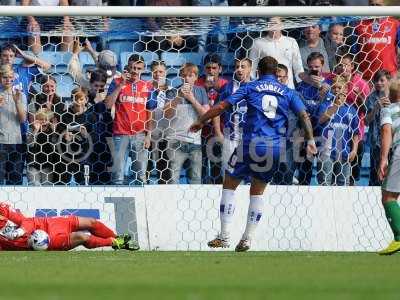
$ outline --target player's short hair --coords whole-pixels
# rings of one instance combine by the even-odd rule
[[[334,27],[339,26],[343,27],[344,29],[344,25],[340,23],[333,23],[331,24],[330,24],[328,28],[328,32],[330,32]]]
[[[185,76],[190,73],[195,73],[198,77],[199,71],[198,66],[192,63],[187,63],[183,64],[180,70],[179,74],[181,77]]]
[[[150,67],[152,71],[157,67],[161,66],[165,68],[166,68],[166,63],[164,61],[160,60],[156,60],[152,62]]]
[[[384,77],[388,80],[390,81],[392,78],[392,77],[389,71],[388,71],[384,69],[380,69],[382,70],[378,70],[374,75],[372,81],[375,83],[379,81],[382,77]]]
[[[214,64],[214,63],[219,65],[220,66],[222,65],[221,58],[218,54],[214,53],[211,53],[206,55],[203,61],[204,66],[211,63]]]
[[[14,70],[13,70],[12,66],[8,65],[1,65],[0,68],[0,77],[5,76],[3,75],[14,74]]]
[[[271,74],[275,75],[277,70],[278,65],[278,61],[274,58],[270,56],[266,56],[259,61],[257,68],[260,76],[264,75]]]
[[[128,64],[133,63],[143,63],[143,64],[145,63],[144,59],[141,55],[137,54],[132,54],[128,59]]]
[[[309,54],[307,58],[307,64],[308,64],[312,61],[319,59],[322,64],[323,65],[325,61],[324,56],[319,52],[313,52]]]
[[[251,68],[252,64],[252,60],[246,57],[242,58],[236,58],[235,60],[235,64],[238,63],[243,62],[247,62]]]
[[[285,72],[287,75],[289,71],[287,66],[283,64],[278,64],[277,68],[278,70],[282,70],[285,71]]]
[[[400,92],[400,80],[398,79],[394,79],[390,82],[389,91],[389,99],[392,100],[397,100],[398,96]]]
[[[12,51],[15,55],[16,53],[16,51],[13,45],[8,43],[4,44],[2,47],[1,45],[0,52],[1,54],[4,51]]]

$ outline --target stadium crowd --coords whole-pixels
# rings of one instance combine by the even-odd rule
[[[188,132],[189,126],[214,105],[257,77],[256,68],[259,60],[266,56],[273,56],[280,64],[276,76],[281,83],[295,90],[301,97],[310,115],[319,151],[316,157],[306,157],[303,133],[295,116],[289,115],[285,141],[281,142],[281,164],[273,182],[286,185],[294,184],[311,185],[314,179],[319,185],[355,185],[360,178],[363,158],[366,148],[370,151],[369,185],[379,185],[377,171],[380,148],[380,109],[389,104],[388,93],[390,79],[397,77],[397,63],[400,28],[398,20],[391,17],[362,20],[352,24],[331,22],[326,31],[319,25],[311,26],[284,33],[281,29],[281,18],[270,18],[274,29],[254,36],[248,33],[250,42],[245,45],[245,38],[232,35],[219,33],[216,37],[205,34],[194,37],[169,36],[159,40],[144,40],[145,49],[129,55],[124,63],[119,61],[120,54],[87,40],[81,41],[69,35],[58,41],[58,50],[71,53],[66,74],[74,79],[75,87],[68,98],[62,97],[56,93],[63,81],[55,75],[57,67],[39,55],[43,48],[39,33],[30,35],[26,42],[30,51],[26,51],[12,43],[2,43],[0,57],[0,184],[24,185],[25,173],[28,185],[62,185],[74,183],[80,185],[138,185],[150,183],[169,184],[183,183],[200,184],[221,184],[225,170],[230,169],[230,158],[235,148],[240,146],[242,126],[258,126],[246,123],[246,106],[240,103],[220,117],[215,118],[199,133]],[[125,4],[130,5],[244,5],[300,4],[307,1],[197,1],[146,1],[134,3],[109,1],[109,5]],[[202,63],[190,60],[172,67],[161,59],[167,52],[198,53]],[[384,5],[383,0],[355,1],[325,1],[309,1],[313,5],[355,5],[359,4]],[[29,17],[27,21],[27,30],[32,33],[40,32],[42,19]],[[264,113],[272,118],[277,105],[272,97],[265,100]],[[80,61],[81,53],[89,53],[95,63],[95,68],[85,68]],[[233,70],[226,71],[224,61],[234,51]],[[76,4],[91,5],[90,1],[72,1]],[[179,70],[171,81],[171,67]],[[68,17],[64,17],[63,26],[71,26]],[[59,1],[59,5],[68,5],[67,1]],[[30,1],[22,1],[22,5],[30,5]],[[44,5],[45,1],[41,1],[32,5]],[[23,60],[20,64],[16,62],[17,57]]]

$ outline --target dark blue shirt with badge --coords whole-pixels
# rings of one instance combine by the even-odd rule
[[[253,139],[260,138],[266,138],[272,141],[275,146],[280,145],[282,137],[286,137],[288,124],[289,112],[291,110],[296,114],[306,110],[305,106],[297,93],[279,82],[274,75],[264,75],[258,80],[250,82],[240,88],[226,100],[234,106],[244,99],[247,106],[247,114],[245,120],[245,125],[243,129],[243,145],[249,145]]]

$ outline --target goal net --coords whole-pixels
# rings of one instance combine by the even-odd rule
[[[28,9],[23,16],[0,16],[0,77],[5,77],[12,69],[15,77],[10,92],[0,90],[0,197],[28,215],[49,216],[74,214],[99,218],[119,232],[128,232],[137,238],[143,250],[207,250],[207,243],[219,230],[219,204],[223,177],[234,149],[239,145],[243,126],[247,126],[245,106],[238,105],[233,113],[211,121],[197,136],[187,131],[199,114],[198,104],[204,110],[236,91],[241,82],[257,78],[256,65],[263,56],[273,56],[280,63],[278,79],[298,92],[311,116],[319,147],[318,155],[314,159],[305,158],[303,133],[295,117],[290,117],[281,153],[284,159],[265,194],[265,212],[253,242],[254,250],[373,251],[385,245],[392,238],[380,204],[380,191],[376,168],[379,156],[379,112],[371,114],[377,98],[384,96],[386,80],[397,76],[397,19],[386,16],[328,16],[254,17],[223,14],[215,16],[210,9],[208,14],[196,16],[154,16],[150,17],[62,16],[31,17]],[[319,127],[320,106],[334,97],[332,88],[338,75],[346,79],[346,111]],[[245,180],[236,194],[237,205],[232,234],[232,240],[239,240],[245,225],[249,188]],[[22,99],[27,117],[18,114],[7,95]],[[187,99],[188,93],[193,95],[196,105]],[[330,15],[330,8],[322,8],[325,15]]]

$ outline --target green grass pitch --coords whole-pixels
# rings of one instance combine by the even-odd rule
[[[252,252],[246,253],[216,252],[95,252],[81,251],[83,252],[0,252],[0,300],[25,299],[51,300],[124,299],[185,299],[189,300],[212,299],[324,299],[359,300],[378,299],[400,299],[400,255],[380,257],[373,253],[326,253],[294,252]]]

